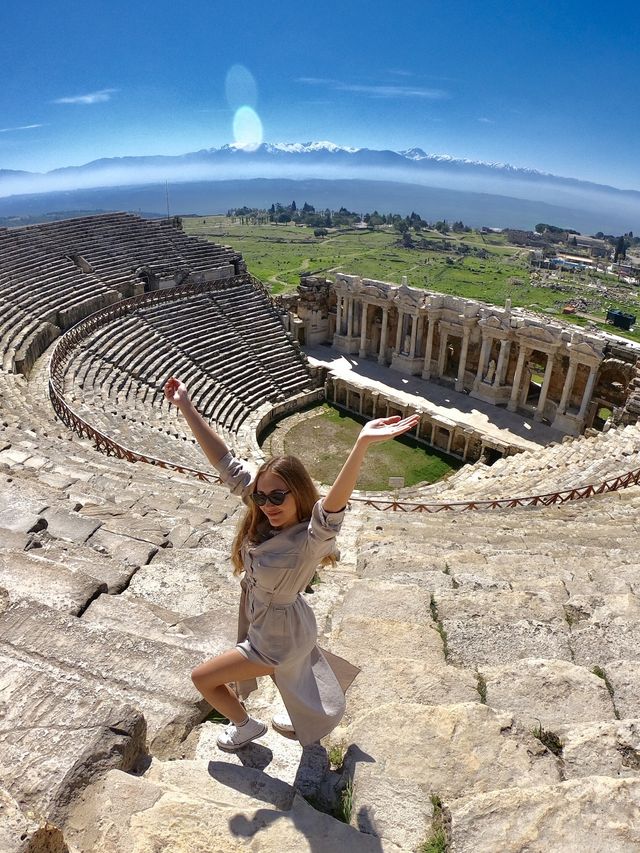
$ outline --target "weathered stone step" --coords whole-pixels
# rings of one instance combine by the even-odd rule
[[[12,602],[25,598],[39,602],[72,615],[76,615],[84,609],[89,601],[101,592],[107,592],[106,584],[80,571],[74,571],[62,565],[23,552],[9,554],[0,552],[0,585],[6,589]]]
[[[378,706],[356,719],[346,732],[347,743],[355,744],[347,752],[345,767],[354,784],[354,823],[361,829],[393,841],[404,851],[414,850],[425,841],[426,828],[431,821],[433,810],[430,794],[438,794],[445,802],[456,797],[512,787],[550,785],[560,781],[560,763],[538,740],[518,726],[510,714],[493,710],[477,702],[435,706],[393,702]],[[485,850],[503,851],[500,845]]]
[[[600,775],[538,787],[512,787],[508,790],[497,790],[444,803],[451,815],[451,849],[457,853],[522,853],[546,853],[550,851],[602,853],[636,853],[640,848],[640,779],[611,779]]]
[[[0,787],[0,849],[5,853],[27,853],[27,851],[38,851],[38,853],[69,853],[61,830],[53,824],[49,824],[44,820],[36,820],[32,815],[28,815],[23,811],[18,803],[5,788]]]
[[[59,820],[63,808],[84,786],[109,768],[130,769],[145,746],[146,723],[142,713],[121,697],[114,697],[103,691],[96,692],[96,684],[73,673],[58,678],[54,669],[48,670],[16,657],[3,647],[0,657],[0,675],[2,719],[0,725],[0,774],[4,785],[21,805],[55,822]]]
[[[83,798],[70,812],[64,827],[65,839],[78,850],[103,850],[109,853],[130,853],[134,850],[187,850],[191,853],[238,853],[259,848],[262,853],[281,853],[285,851],[313,851],[317,853],[334,853],[338,850],[360,853],[400,853],[404,848],[365,834],[313,808],[290,786],[257,769],[236,766],[220,761],[182,761],[162,762],[154,761],[142,779],[115,770],[107,773],[102,780],[88,788]]]
[[[562,746],[563,771],[565,779],[576,778],[587,776],[608,776],[614,778],[628,777],[638,779],[640,772],[640,718],[617,720],[557,726],[552,730],[560,739]]]
[[[99,595],[82,614],[81,621],[136,636],[199,652],[203,658],[211,657],[234,646],[236,639],[237,614],[224,604],[200,614],[188,617],[135,595],[128,591],[120,595]]]
[[[158,753],[181,739],[207,713],[208,707],[191,682],[190,671],[202,660],[199,653],[162,643],[140,638],[58,613],[50,608],[32,602],[22,601],[6,609],[0,616],[0,648],[4,653],[37,669],[51,672],[58,678],[80,677],[91,683],[98,696],[109,696],[129,703],[141,709],[147,721],[150,745]]]
[[[502,710],[512,713],[530,729],[539,725],[554,730],[560,725],[615,719],[615,709],[604,680],[585,668],[564,660],[532,658],[518,660],[499,666],[480,666],[478,671],[485,684],[487,704],[497,710]]]

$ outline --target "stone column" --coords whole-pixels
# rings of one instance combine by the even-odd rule
[[[428,318],[428,326],[426,346],[423,367],[422,378],[426,379],[430,379],[431,371],[431,359],[433,344],[433,337],[435,324],[436,320],[432,318]]]
[[[416,355],[419,356],[422,348],[422,343],[424,336],[424,322],[425,318],[423,314],[417,318],[417,336],[416,351]]]
[[[488,357],[492,343],[492,339],[484,335],[480,353],[478,366],[475,383],[477,386],[482,381],[484,373],[486,369]]]
[[[520,387],[525,361],[527,354],[527,348],[523,345],[521,345],[518,357],[510,398],[507,407],[508,411],[515,411],[517,410]]]
[[[494,381],[494,387],[500,387],[504,382],[504,375],[506,371],[508,363],[508,358],[512,341],[503,338],[500,342],[500,348]]]
[[[338,294],[337,297],[337,303],[336,326],[336,331],[337,335],[342,335],[342,305],[343,297]]]
[[[353,334],[353,323],[354,305],[354,301],[352,296],[347,296],[347,335],[350,339]]]
[[[557,412],[559,414],[565,414],[575,379],[578,363],[577,361],[570,359],[568,372],[567,373],[559,406]]]
[[[448,437],[447,448],[446,452],[449,453],[451,452],[451,448],[453,441],[454,436],[455,428],[450,428]]]
[[[455,385],[455,391],[462,391],[464,388],[464,379],[470,333],[470,329],[466,326],[463,331],[463,336],[457,379]]]
[[[441,327],[440,344],[439,354],[438,361],[438,376],[442,377],[444,374],[446,355],[446,351],[448,339],[448,332],[442,330]]]
[[[548,393],[553,366],[553,353],[547,353],[547,362],[545,370],[544,377],[538,403],[534,415],[534,420],[538,421],[542,420],[546,401]]]
[[[388,309],[386,306],[382,308],[383,313],[380,344],[380,348],[378,356],[378,363],[382,364],[386,364],[386,351],[387,343],[388,321]]]
[[[363,359],[366,355],[366,340],[367,322],[368,304],[364,301],[362,302],[361,319],[360,342],[359,357]]]
[[[411,315],[411,320],[412,326],[411,330],[410,347],[409,358],[414,359],[415,357],[416,346],[417,332],[417,321],[418,319],[416,315]]]
[[[588,406],[590,402],[594,387],[598,368],[594,365],[590,366],[590,371],[581,403],[578,417],[582,419],[585,417]]]
[[[467,458],[468,450],[471,437],[469,434],[465,434],[465,440],[462,458],[466,463]]]
[[[404,321],[404,312],[398,309],[398,322],[396,336],[395,347],[395,351],[398,355],[401,351],[402,337]]]

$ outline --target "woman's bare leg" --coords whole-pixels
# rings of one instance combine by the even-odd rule
[[[193,683],[206,700],[219,712],[228,718],[237,725],[245,721],[247,714],[236,695],[226,684],[267,675],[273,675],[275,669],[251,662],[238,649],[232,649],[201,664],[192,671],[191,676]]]

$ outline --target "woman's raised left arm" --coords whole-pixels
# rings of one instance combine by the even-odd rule
[[[403,419],[397,416],[369,421],[362,429],[349,455],[335,481],[322,502],[323,509],[327,512],[337,512],[345,507],[355,487],[360,470],[362,464],[368,448],[373,444],[392,439],[399,436],[415,427],[420,419],[420,414],[415,414]]]

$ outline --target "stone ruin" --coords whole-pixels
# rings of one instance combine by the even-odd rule
[[[324,644],[363,669],[349,692],[346,719],[323,743],[305,749],[273,732],[235,755],[214,747],[218,724],[189,680],[192,666],[233,644],[238,590],[227,559],[240,502],[219,486],[190,475],[204,466],[181,423],[155,395],[163,364],[181,354],[211,418],[221,418],[228,441],[251,450],[257,420],[244,411],[293,406],[298,395],[319,393],[309,371],[290,389],[280,379],[302,361],[286,334],[278,332],[283,352],[271,361],[266,351],[277,342],[272,312],[258,286],[236,269],[228,279],[186,283],[182,294],[148,294],[128,310],[108,303],[99,325],[77,330],[53,380],[68,405],[101,427],[92,438],[80,437],[55,416],[47,383],[53,348],[31,349],[31,371],[1,371],[0,495],[0,848],[4,853],[174,851],[413,851],[428,843],[458,853],[637,851],[640,847],[640,580],[637,564],[639,488],[629,473],[640,469],[640,431],[633,423],[500,460],[490,468],[477,462],[426,494],[444,508],[436,513],[384,513],[353,501],[341,538],[341,560],[309,594]],[[525,510],[457,512],[443,501],[551,492],[616,476],[620,484],[593,497]],[[243,398],[242,351],[265,376],[264,398]],[[250,708],[266,718],[281,708],[274,686],[266,679]],[[250,324],[265,331],[264,353],[257,333],[253,351],[241,317],[255,299]],[[113,454],[126,444],[133,458],[173,461],[175,468],[130,462]],[[39,323],[51,323],[60,299],[30,311]],[[117,233],[109,244],[115,266],[134,268],[124,248],[119,256]],[[13,366],[18,338],[4,331],[5,366]],[[220,358],[237,365],[237,382],[214,369]],[[111,432],[110,456],[95,452],[96,435]],[[81,256],[95,271],[98,259],[83,245]],[[215,320],[201,331],[205,307]],[[167,323],[167,314],[184,319],[177,328]]]
[[[405,279],[401,286],[339,273],[334,283],[312,277],[303,278],[297,296],[279,298],[292,333],[301,344],[329,342],[340,352],[374,360],[397,371],[447,385],[478,399],[527,415],[568,435],[579,435],[598,422],[598,413],[602,408],[616,411],[614,422],[626,424],[637,421],[638,403],[630,401],[640,383],[640,371],[636,366],[640,353],[639,345],[600,333],[589,333],[522,309],[500,308],[462,298],[409,287]]]

